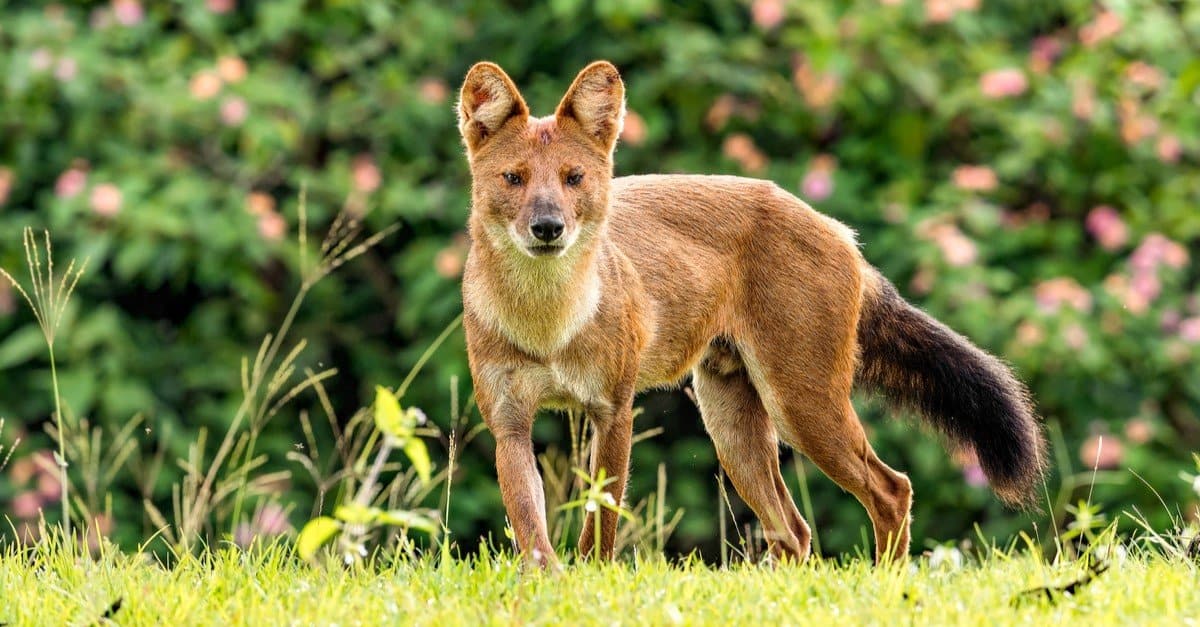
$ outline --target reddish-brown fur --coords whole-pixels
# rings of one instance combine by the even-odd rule
[[[533,119],[511,80],[495,65],[480,62],[467,74],[458,113],[473,177],[470,251],[464,275],[465,332],[479,407],[497,442],[496,461],[501,492],[519,545],[527,558],[543,566],[556,562],[546,529],[543,492],[531,444],[531,425],[539,406],[584,409],[596,429],[591,467],[617,479],[607,489],[619,503],[627,480],[634,393],[647,388],[675,385],[691,373],[705,425],[734,487],[760,518],[774,554],[802,559],[808,555],[810,533],[782,480],[776,451],[779,439],[801,451],[866,507],[875,528],[877,556],[908,553],[911,494],[910,480],[878,460],[849,401],[858,366],[859,313],[881,298],[884,282],[863,260],[849,230],[769,182],[732,177],[660,175],[612,178],[612,153],[622,120],[624,89],[615,67],[600,61],[582,70],[552,117]],[[553,214],[564,225],[560,248],[538,255],[530,220]],[[618,517],[606,511],[601,521],[600,555],[611,557]],[[589,523],[580,538],[580,552],[590,554],[597,538]]]

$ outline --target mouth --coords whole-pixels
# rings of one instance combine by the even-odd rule
[[[551,256],[557,256],[564,250],[564,246],[555,244],[546,244],[542,245],[529,246],[528,250],[532,256],[536,257]]]

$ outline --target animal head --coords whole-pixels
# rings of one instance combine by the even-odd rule
[[[472,220],[493,247],[532,258],[551,259],[565,255],[575,247],[583,247],[602,229],[607,212],[614,150],[624,114],[624,87],[616,67],[601,60],[582,69],[551,116],[534,118],[515,85],[498,65],[482,61],[471,68],[462,86],[458,108],[459,129],[465,144],[473,180]]]

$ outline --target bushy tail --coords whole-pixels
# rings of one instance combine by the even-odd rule
[[[877,391],[899,405],[917,412],[956,444],[974,451],[997,496],[1013,505],[1032,505],[1045,465],[1046,445],[1027,389],[1001,361],[976,347],[970,341],[905,301],[891,283],[871,268],[858,328],[858,342],[861,354],[855,382]]]

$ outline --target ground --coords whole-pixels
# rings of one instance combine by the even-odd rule
[[[314,567],[300,562],[284,547],[254,553],[226,550],[184,560],[169,569],[147,556],[120,554],[81,559],[50,550],[7,551],[0,560],[0,622],[15,626],[105,624],[101,618],[109,613],[114,624],[131,625],[350,625],[371,624],[484,625],[739,624],[788,625],[935,624],[939,625],[1054,624],[1200,624],[1200,569],[1194,563],[1151,556],[1125,558],[1070,595],[1059,595],[1051,602],[1041,592],[1018,599],[1022,590],[1067,584],[1087,573],[1080,561],[1051,565],[1029,556],[998,555],[958,566],[948,558],[938,567],[921,558],[904,567],[876,568],[861,560],[813,561],[803,565],[743,565],[721,570],[695,561],[670,563],[657,557],[608,565],[577,564],[554,576],[521,570],[511,557],[406,560],[368,568],[345,569],[336,564]]]

